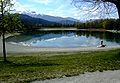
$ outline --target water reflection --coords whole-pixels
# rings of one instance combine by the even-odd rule
[[[120,34],[116,33],[106,32],[100,32],[96,31],[92,32],[88,31],[39,31],[39,33],[35,34],[24,34],[16,36],[14,36],[7,38],[7,42],[9,42],[15,44],[28,46],[43,47],[82,47],[93,46],[97,46],[99,45],[101,40],[103,40],[106,45],[109,46],[113,46],[120,45]]]

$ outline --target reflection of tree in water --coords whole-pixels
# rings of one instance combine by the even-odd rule
[[[15,36],[14,36],[7,38],[8,41],[19,42],[28,41],[26,40],[31,40],[32,38],[36,39],[37,37],[37,41],[39,37],[39,40],[43,39],[47,39],[59,37],[64,36],[70,36],[68,35],[72,33],[78,36],[86,36],[87,38],[90,37],[94,37],[99,39],[104,40],[111,42],[115,42],[120,44],[120,33],[116,33],[106,32],[92,31],[38,31],[40,32],[36,32],[28,34],[23,34]]]
[[[34,31],[36,32],[31,32],[18,35],[11,36],[6,39],[7,41],[8,42],[13,41],[11,42],[16,42],[17,43],[27,41],[33,39],[31,38],[35,38],[34,39],[34,41],[38,40],[47,39],[53,38],[60,37],[64,35],[67,35],[71,33],[71,31]],[[32,41],[33,41],[33,40],[32,40]]]
[[[88,37],[92,36],[96,38],[98,38],[102,40],[110,41],[111,42],[115,42],[120,44],[120,33],[116,33],[106,32],[92,31],[78,31],[75,33],[79,36],[84,36]]]

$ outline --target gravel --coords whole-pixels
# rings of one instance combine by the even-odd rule
[[[88,72],[84,74],[78,75],[80,76],[68,77],[61,78],[57,79],[59,78],[55,79],[40,81],[35,81],[30,83],[120,83],[120,70],[114,70],[116,71],[111,71],[97,72],[99,71],[91,73]]]

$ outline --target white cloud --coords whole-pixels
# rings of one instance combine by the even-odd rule
[[[31,2],[39,3],[47,5],[48,4],[54,1],[52,0],[28,0]]]
[[[35,11],[35,12],[49,15],[54,16],[69,17],[71,17],[82,20],[92,19],[96,19],[100,17],[99,16],[100,12],[98,11],[93,11],[91,12],[87,11],[89,8],[87,7],[86,6],[81,9],[81,10],[77,8],[70,4],[70,0],[64,0],[66,1],[62,0],[26,0],[29,2],[27,3],[21,3],[16,0],[14,0],[15,5],[14,8],[17,9],[15,10],[19,12],[22,11],[20,12],[29,11],[27,10],[31,11]],[[114,16],[116,15],[112,16],[112,17],[116,17]],[[83,10],[87,10],[85,11],[83,11]]]
[[[63,15],[64,9],[63,10],[64,6],[65,5],[61,5],[61,6],[57,8],[54,10],[48,12],[47,14],[52,16]]]
[[[13,8],[16,12],[21,13],[28,11],[34,11],[35,10],[33,6],[34,5],[24,4],[24,5],[15,0],[13,0],[14,6]]]
[[[18,12],[26,11],[26,7],[25,9],[24,6],[15,0],[13,1],[14,3],[14,9]]]

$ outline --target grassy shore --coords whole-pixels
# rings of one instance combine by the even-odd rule
[[[2,60],[4,59],[1,57],[0,58],[0,82],[5,82],[10,83],[8,82],[15,83],[13,82],[20,83],[24,83],[36,80],[40,80],[56,78],[67,77],[82,74],[85,72],[90,72],[99,71],[101,72],[105,70],[119,70],[120,68],[120,49],[116,49],[116,50],[103,51],[87,52],[82,52],[70,53],[66,52],[62,53],[36,53],[18,54],[8,54],[11,55],[7,57],[8,62],[4,63]]]

